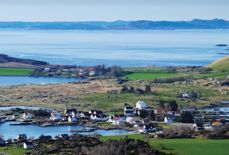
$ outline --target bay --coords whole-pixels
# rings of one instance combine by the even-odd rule
[[[21,58],[28,58],[46,61],[53,64],[62,64],[81,65],[85,66],[103,64],[109,65],[130,66],[149,66],[153,65],[160,66],[176,66],[199,65],[206,65],[224,56],[226,51],[227,47],[217,47],[216,44],[229,44],[229,30],[217,29],[215,30],[140,30],[136,31],[130,30],[102,31],[97,31],[87,30],[83,31],[77,30],[0,30],[0,53],[2,53]],[[224,53],[224,55],[220,55],[219,53]]]

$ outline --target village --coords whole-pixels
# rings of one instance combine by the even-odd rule
[[[98,129],[110,130],[119,129],[123,129],[129,131],[129,134],[148,134],[152,135],[156,138],[171,136],[178,137],[209,136],[229,137],[228,132],[229,123],[228,122],[228,113],[221,111],[217,108],[213,108],[213,111],[201,109],[197,109],[196,107],[186,107],[182,109],[174,102],[167,103],[160,105],[155,109],[151,108],[145,101],[137,101],[135,108],[126,103],[124,104],[123,111],[116,114],[109,114],[105,113],[101,110],[80,111],[74,107],[65,109],[65,111],[59,112],[54,110],[46,109],[33,110],[25,109],[14,109],[1,111],[0,123],[3,124],[6,122],[11,122],[11,127],[23,125],[37,125],[43,127],[52,126],[55,131],[55,126],[58,126],[73,125],[71,126],[82,125],[86,127],[81,130],[72,130],[70,134],[61,134],[54,137],[45,134],[40,136],[40,138],[57,139],[62,138],[60,139],[68,140],[71,135],[78,134],[87,133],[92,136],[98,135],[94,132]],[[0,145],[3,146],[15,144],[19,145],[25,149],[30,149],[34,146],[33,142],[37,140],[30,137],[24,133],[20,133],[17,138],[12,136],[12,139],[5,139],[1,138]],[[221,104],[228,104],[228,101],[222,101]]]

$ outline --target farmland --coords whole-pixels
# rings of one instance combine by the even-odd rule
[[[28,68],[0,68],[0,76],[27,76],[31,75],[31,74],[33,70],[34,69]]]

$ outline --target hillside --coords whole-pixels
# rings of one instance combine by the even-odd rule
[[[2,65],[6,65],[3,67],[18,67],[16,66],[6,66],[9,65],[15,64],[15,65],[19,64],[24,65],[22,64],[29,65],[39,66],[42,65],[48,65],[48,63],[43,61],[39,61],[30,59],[23,59],[11,57],[5,54],[0,54],[0,66]]]
[[[229,56],[227,56],[223,58],[215,61],[212,63],[208,65],[208,67],[214,70],[219,70],[228,71],[229,69]]]

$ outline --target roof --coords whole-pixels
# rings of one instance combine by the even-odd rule
[[[73,112],[77,112],[77,109],[75,108],[69,108],[71,109],[66,109],[65,112],[68,113]]]
[[[133,107],[129,106],[125,106],[125,109],[133,109]]]
[[[214,122],[213,121],[212,126],[218,126],[222,125],[222,122]]]

